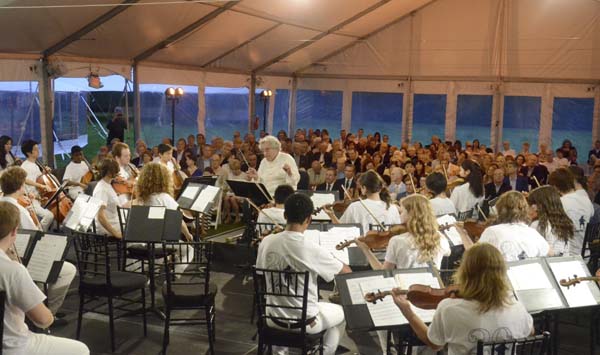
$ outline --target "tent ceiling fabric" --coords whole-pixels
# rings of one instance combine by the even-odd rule
[[[389,1],[375,0],[239,0],[228,9],[142,60],[141,64],[205,69],[209,71],[229,71],[247,74],[259,68],[258,74],[334,76],[494,77],[581,79],[600,79],[600,0],[393,0]],[[167,1],[158,5],[155,0],[142,0],[101,24],[57,53],[61,60],[89,58],[130,63],[136,57],[228,3],[224,1]],[[9,8],[13,6],[44,6],[49,2],[41,0],[0,1],[0,27],[3,38],[0,42],[0,52],[14,55],[40,53],[89,24],[119,4],[123,0],[54,0],[51,5],[89,5],[73,7]]]

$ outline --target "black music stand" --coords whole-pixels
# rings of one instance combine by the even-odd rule
[[[198,242],[200,239],[200,217],[203,215],[207,217],[215,205],[215,200],[219,195],[221,189],[214,186],[214,181],[206,181],[212,183],[212,185],[199,182],[204,180],[199,180],[186,179],[184,182],[177,201],[181,209],[187,210],[192,212],[194,217],[195,229],[194,237]]]
[[[60,222],[58,217],[60,214],[60,205],[58,201],[58,199],[61,193],[64,193],[66,187],[68,183],[67,182],[63,182],[58,188],[56,192],[50,197],[44,206],[41,206],[45,209],[47,209],[54,200],[57,200],[56,209],[56,215],[57,217],[55,218],[56,224],[56,231],[60,231]],[[64,197],[68,198],[67,195],[66,193]]]

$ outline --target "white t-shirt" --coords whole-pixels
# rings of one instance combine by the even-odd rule
[[[6,196],[2,196],[4,197],[0,197],[0,201],[7,202],[11,203],[18,208],[20,216],[20,222],[19,227],[20,229],[37,230],[39,229],[35,224],[31,217],[28,210],[24,207],[20,205],[16,199]]]
[[[258,216],[257,223],[268,223],[273,224],[272,220],[276,221],[280,225],[284,226],[287,222],[284,216],[284,208],[272,207],[261,210]]]
[[[540,257],[547,256],[549,251],[549,247],[548,243],[538,231],[528,226],[524,223],[515,223],[511,224],[500,224],[487,227],[478,242],[488,243],[496,247],[502,254],[507,262],[521,260],[527,258]]]
[[[330,252],[306,238],[299,232],[284,231],[264,238],[258,249],[256,264],[257,268],[280,270],[290,269],[299,272],[310,271],[309,282],[307,312],[307,319],[318,315],[318,291],[317,280],[319,275],[329,283],[342,269],[343,263],[335,258]],[[301,307],[300,299],[280,298],[270,296],[267,301],[274,304]],[[300,312],[293,313],[290,309],[272,308],[269,313],[276,316],[287,317],[291,316],[298,317]],[[299,282],[297,289],[302,290],[304,286],[303,282]],[[267,277],[267,283],[271,282]]]
[[[415,244],[413,238],[409,232],[392,237],[389,241],[385,257],[385,261],[395,264],[397,269],[407,269],[412,268],[427,267],[428,265],[427,261],[421,262],[418,260],[420,253]],[[444,256],[449,256],[451,252],[450,246],[446,238],[444,237],[438,232],[438,236],[440,240],[440,246],[433,260],[438,270],[441,266],[441,262]]]
[[[561,199],[562,204],[565,211],[574,224],[574,237],[569,242],[569,251],[570,255],[580,255],[582,250],[586,227],[594,213],[594,209],[593,205],[585,191],[581,190],[583,193],[575,191],[562,196]]]
[[[6,291],[6,298],[4,316],[4,330],[2,348],[3,354],[10,355],[26,355],[26,351],[30,332],[25,322],[25,314],[44,301],[46,297],[34,283],[26,268],[22,265],[13,261],[7,256],[3,250],[0,250],[0,290]]]
[[[21,166],[26,172],[28,176],[25,178],[33,182],[36,182],[37,178],[42,175],[40,168],[34,163],[28,160],[24,160]],[[39,192],[38,192],[36,187],[25,184],[25,188],[28,193],[32,193],[35,196],[39,196]]]
[[[144,202],[144,206],[163,206],[171,210],[178,210],[179,206],[176,200],[170,195],[167,193],[163,192],[161,193],[155,193],[149,196],[148,200]]]
[[[436,197],[429,200],[435,216],[437,217],[449,214],[453,214],[456,215],[457,213],[456,209],[451,199],[447,198]]]
[[[280,151],[273,161],[270,162],[266,159],[262,159],[259,167],[257,171],[259,179],[259,182],[263,183],[272,197],[276,189],[279,185],[287,184],[292,186],[294,190],[295,190],[300,179],[299,171],[293,157],[288,154]],[[289,165],[291,169],[291,177],[282,169],[285,164]]]
[[[441,346],[448,343],[448,355],[454,355],[475,354],[478,340],[489,341],[496,341],[528,337],[533,329],[533,319],[522,304],[517,301],[508,306],[498,309],[491,310],[485,313],[479,313],[477,301],[461,299],[453,299],[449,298],[440,302],[436,310],[432,321],[429,327],[427,335],[431,342]]]
[[[366,199],[361,200],[363,201],[356,201],[350,204],[340,219],[340,223],[358,223],[362,225],[363,231],[366,234],[369,230],[369,224],[375,225],[378,221],[384,224],[398,224],[402,223],[398,209],[394,205],[390,205],[387,209],[385,201],[377,201]],[[369,212],[365,208],[362,203],[370,210],[377,219],[377,221],[375,221]]]
[[[118,176],[119,176],[126,180],[130,180],[132,177],[130,170],[128,167],[126,167],[119,165],[119,171]]]
[[[560,256],[565,255],[565,256],[569,255],[569,243],[562,240],[557,237],[554,233],[552,228],[550,224],[548,224],[545,231],[539,231],[539,220],[531,222],[530,227],[537,230],[544,237],[548,243],[551,249],[554,256]]]
[[[467,182],[454,188],[451,195],[450,199],[454,205],[457,212],[466,212],[472,210],[477,203],[481,204],[484,200],[484,195],[479,197],[475,197],[469,188],[471,184]]]
[[[117,207],[120,205],[118,196],[110,184],[101,179],[96,185],[93,192],[93,197],[99,199],[104,207],[104,213],[110,225],[116,230],[120,230],[120,225]],[[95,222],[98,234],[110,234],[101,224],[97,215]]]
[[[89,167],[84,162],[78,163],[70,162],[67,166],[64,173],[63,178],[63,182],[70,181],[79,183],[85,174],[89,172]],[[70,197],[76,197],[76,195],[83,192],[83,189],[79,186],[69,186],[68,188]]]

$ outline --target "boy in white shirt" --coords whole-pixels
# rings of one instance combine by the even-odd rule
[[[7,355],[19,355],[24,354],[31,355],[44,354],[85,355],[90,353],[86,345],[78,341],[41,334],[32,333],[28,328],[25,322],[25,316],[40,328],[47,328],[54,322],[54,318],[50,310],[43,303],[45,296],[34,283],[26,268],[16,261],[12,260],[8,255],[15,256],[14,251],[10,251],[16,240],[19,223],[19,212],[16,207],[7,202],[0,202],[0,290],[6,291],[6,297],[4,319],[4,331],[2,347],[3,353]]]
[[[44,231],[48,230],[54,220],[54,217],[51,211],[44,209],[39,201],[40,195],[37,189],[47,190],[46,186],[36,182],[37,178],[43,174],[36,162],[39,157],[39,150],[38,143],[32,140],[28,140],[23,143],[22,148],[22,152],[26,157],[21,166],[27,173],[27,178],[25,182],[26,186],[26,192],[30,194],[33,197],[32,204],[36,214],[40,220],[40,222]]]
[[[71,148],[71,162],[66,166],[64,175],[63,176],[63,182],[68,182],[68,194],[71,199],[75,200],[79,194],[83,193],[84,189],[88,186],[80,181],[90,170],[89,166],[83,160],[84,158],[82,148],[76,145]]]
[[[446,178],[441,173],[435,172],[428,175],[425,182],[428,190],[432,193],[433,197],[429,201],[436,217],[451,214],[456,216],[457,212],[452,200],[446,196],[447,183]]]
[[[509,191],[502,195],[498,200],[495,206],[497,211],[497,218],[494,225],[487,227],[481,236],[478,243],[488,243],[494,246],[500,251],[507,262],[520,260],[528,258],[548,256],[550,249],[548,243],[542,235],[536,230],[527,225],[528,217],[528,204],[522,193],[515,191]]]

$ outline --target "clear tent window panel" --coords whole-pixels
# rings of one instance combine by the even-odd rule
[[[341,91],[305,90],[298,90],[296,104],[296,127],[304,129],[327,129],[332,137],[337,136],[341,128],[343,92]]]
[[[366,134],[373,134],[378,131],[382,135],[388,135],[390,139],[390,143],[394,145],[400,145],[401,141],[403,102],[403,94],[397,93],[352,92],[352,107],[351,132],[356,133],[361,127]]]
[[[592,138],[593,122],[594,98],[561,98],[557,97],[554,99],[553,110],[552,137],[552,147],[554,151],[561,146],[564,140],[569,139],[578,152],[578,163],[583,163],[587,161],[587,156],[593,145]]]
[[[286,89],[277,89],[275,95],[275,102],[273,120],[273,129],[271,134],[275,135],[282,130],[286,132],[288,136],[291,136],[291,132],[288,132],[289,112],[289,106],[290,90]]]
[[[206,128],[206,137],[209,142],[212,138],[221,137],[226,140],[232,140],[234,132],[238,131],[242,133],[248,131],[249,92],[248,88],[237,88],[207,87],[205,91],[206,113],[205,130]],[[259,111],[257,106],[257,115],[261,117],[260,126],[262,130],[262,111]],[[258,98],[256,98],[256,103],[258,104]]]
[[[443,140],[444,136],[445,126],[446,100],[446,95],[434,94],[414,94],[413,107],[413,119],[412,142],[421,142],[424,146],[430,144],[432,135],[436,135]]]
[[[463,144],[467,141],[479,140],[481,144],[489,147],[490,143],[491,123],[493,96],[489,95],[458,95],[457,106],[456,135],[456,139],[461,141]]]
[[[171,138],[172,106],[172,102],[167,100],[165,94],[165,90],[170,87],[180,87],[184,89],[184,94],[175,105],[175,112],[174,116],[175,128],[175,140],[186,137],[191,134],[197,134],[198,130],[197,120],[198,112],[198,90],[196,86],[183,86],[174,84],[170,85],[156,84],[140,84],[141,108],[141,119],[143,136],[145,141],[150,147],[158,145],[165,138]]]
[[[10,82],[0,82],[0,122],[0,135],[5,135],[11,137],[13,146],[12,151],[16,156],[22,156],[20,149],[21,143],[28,139],[32,139],[39,142],[41,140],[40,131],[40,117],[38,97],[38,82],[32,81],[12,81]]]
[[[503,126],[502,141],[509,141],[511,148],[518,153],[522,151],[522,144],[527,141],[530,145],[530,151],[535,152],[538,150],[538,144],[541,110],[541,97],[515,96],[505,96],[504,101]]]

